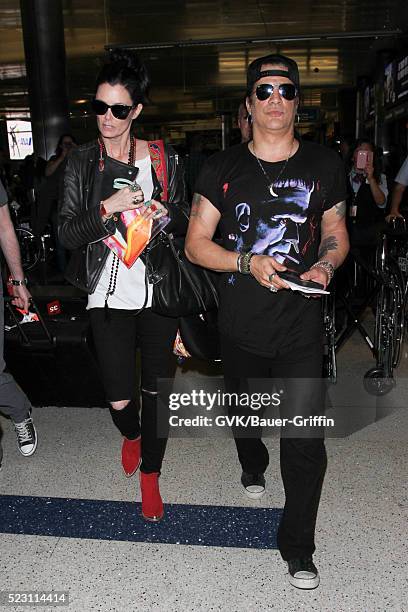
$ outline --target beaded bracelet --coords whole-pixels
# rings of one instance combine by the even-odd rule
[[[10,277],[8,284],[12,286],[27,286],[28,282],[28,280],[27,278],[19,279],[15,279]]]
[[[328,276],[328,282],[330,283],[334,275],[335,268],[334,267],[331,262],[330,262],[326,260],[322,260],[313,264],[310,269],[317,268],[321,268],[325,270],[327,272]]]

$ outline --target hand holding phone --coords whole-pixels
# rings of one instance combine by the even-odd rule
[[[357,152],[356,163],[356,168],[360,170],[365,170],[368,164],[372,164],[373,160],[373,155],[372,151],[361,150]]]
[[[329,291],[324,290],[324,286],[321,284],[314,281],[309,281],[301,279],[299,275],[293,272],[289,271],[278,272],[279,279],[280,278],[286,282],[291,290],[298,291],[305,293],[325,294],[329,294]]]

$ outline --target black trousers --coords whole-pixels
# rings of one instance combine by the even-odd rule
[[[133,311],[117,309],[92,308],[89,312],[97,355],[101,370],[106,395],[109,402],[132,399],[128,407],[121,411],[114,410],[114,421],[123,435],[131,439],[142,436],[142,461],[140,469],[146,473],[160,472],[166,446],[167,439],[157,437],[157,378],[173,378],[177,362],[173,353],[173,345],[178,326],[178,319],[162,316],[154,313],[148,308],[137,314]],[[139,371],[137,365],[137,351],[140,347],[141,366],[139,387]],[[139,404],[140,388],[142,397],[141,418],[139,422]]]
[[[314,534],[318,508],[327,461],[322,431],[318,431],[321,437],[311,437],[310,432],[304,437],[280,437],[280,465],[286,500],[283,514],[278,533],[278,546],[284,560],[310,556],[315,552]],[[291,389],[290,404],[281,416],[304,416],[323,413],[323,390],[321,382],[322,364],[321,343],[318,341],[315,347],[299,347],[277,355],[272,359],[246,352],[238,347],[226,337],[222,337],[221,345],[226,391],[232,393],[241,393],[248,390],[248,379],[265,379],[269,378],[294,379]],[[264,473],[269,462],[268,452],[260,437],[260,431],[250,438],[240,437],[243,432],[233,431],[239,458],[243,471],[250,473]],[[304,384],[299,384],[299,379],[306,379]]]

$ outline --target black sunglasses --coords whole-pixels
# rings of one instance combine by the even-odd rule
[[[279,84],[278,86],[271,84],[266,83],[257,86],[255,92],[257,99],[261,101],[265,101],[266,100],[273,95],[275,88],[278,87],[278,89],[280,96],[289,101],[293,100],[297,95],[297,89],[295,85],[291,83],[287,83]]]
[[[120,104],[109,105],[101,100],[93,99],[91,104],[94,112],[98,115],[105,115],[109,108],[111,109],[112,115],[116,118],[122,120],[126,119],[134,106],[131,106]]]

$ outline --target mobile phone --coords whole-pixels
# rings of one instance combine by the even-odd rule
[[[324,287],[323,285],[314,281],[309,281],[301,279],[299,275],[293,272],[289,271],[285,271],[281,272],[278,272],[278,275],[282,280],[287,281],[294,283],[300,287],[310,288],[315,289],[323,289]]]
[[[373,155],[372,151],[371,151],[362,150],[357,152],[356,167],[357,169],[364,170],[366,167],[368,163],[372,163],[373,159]]]

